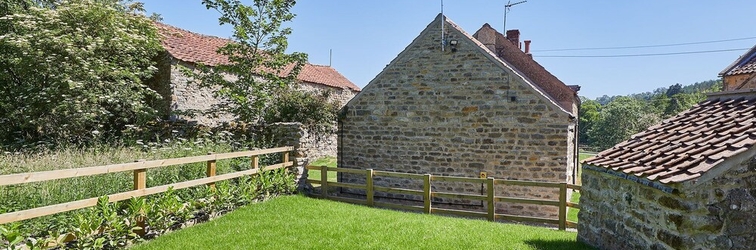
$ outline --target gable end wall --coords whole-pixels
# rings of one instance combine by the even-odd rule
[[[448,29],[447,39],[459,41],[455,53],[448,45],[445,52],[441,52],[438,31],[441,22],[435,21],[357,96],[348,103],[341,121],[340,138],[339,167],[454,176],[477,177],[483,171],[493,178],[558,182],[571,181],[574,164],[574,151],[571,147],[574,125],[566,113],[550,103],[515,74],[504,69],[484,54],[476,44],[459,31]],[[498,195],[558,200],[558,190],[503,186],[495,191]],[[556,208],[515,204],[501,205],[497,208],[511,214],[521,214],[535,216],[556,216]],[[433,184],[434,191],[479,194],[485,190],[479,185],[437,182]],[[422,182],[405,179],[375,178],[376,186],[422,189]],[[364,176],[342,174],[339,181],[351,183],[364,183]],[[437,202],[481,206],[479,202],[433,199]],[[418,197],[400,195],[378,194],[393,198],[414,199]],[[516,97],[516,101],[510,101],[511,96]]]

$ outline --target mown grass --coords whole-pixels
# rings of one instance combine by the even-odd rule
[[[576,242],[576,233],[529,226],[488,222],[484,221],[386,210],[299,196],[286,196],[242,208],[210,222],[198,225],[162,236],[152,241],[132,247],[137,250],[150,249],[590,249],[586,245]]]
[[[315,166],[326,166],[330,168],[334,168],[337,167],[337,157],[326,157],[315,160],[308,165]],[[321,180],[321,170],[308,170],[308,179],[315,180]],[[333,182],[337,182],[337,173],[335,172],[329,171],[327,174],[328,181]]]
[[[578,222],[578,219],[577,214],[578,216],[579,209],[570,209],[572,208],[568,209],[567,219],[571,221]],[[583,152],[579,152],[579,161],[582,161],[581,162],[586,159],[595,155],[594,153]],[[574,192],[571,197],[571,198],[570,202],[577,203],[579,203],[580,197],[580,192]],[[578,168],[578,176],[577,185],[581,185],[580,173],[582,169],[583,168]]]

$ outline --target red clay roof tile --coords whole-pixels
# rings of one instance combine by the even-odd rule
[[[521,72],[537,86],[543,90],[550,97],[564,109],[570,112],[575,112],[571,104],[577,104],[577,88],[573,89],[566,85],[537,62],[529,55],[525,53],[511,42],[502,34],[494,30],[489,24],[485,24],[472,36],[477,39],[480,31],[484,29],[490,29],[495,32],[496,40],[496,51],[491,51],[504,61],[509,63],[516,69]]]
[[[162,44],[165,50],[173,57],[181,61],[192,63],[201,63],[211,66],[225,64],[229,62],[227,57],[216,53],[217,49],[233,41],[232,40],[211,36],[196,33],[161,23],[154,22],[162,39]],[[297,77],[299,81],[339,88],[347,88],[356,91],[361,89],[333,68],[328,66],[315,65],[307,63],[303,67]]]
[[[582,163],[626,173],[665,183],[677,183],[696,179],[728,158],[746,151],[756,144],[756,92],[747,92],[744,97],[713,96],[690,109],[649,128],[633,136],[629,139],[586,160]]]

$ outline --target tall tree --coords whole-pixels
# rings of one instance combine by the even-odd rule
[[[240,0],[203,0],[202,3],[209,9],[217,10],[221,15],[219,19],[221,25],[227,24],[234,27],[232,42],[219,49],[218,53],[228,57],[228,64],[211,67],[199,64],[196,69],[185,69],[184,71],[203,87],[218,88],[214,95],[224,101],[209,111],[215,114],[228,113],[234,115],[237,121],[252,123],[260,120],[264,109],[276,92],[284,89],[295,81],[300,70],[306,61],[306,55],[301,53],[285,54],[288,45],[287,36],[291,34],[291,29],[282,25],[292,20],[296,16],[290,11],[297,1],[291,0],[253,0],[250,6],[242,4]]]
[[[579,142],[584,145],[588,145],[592,141],[589,132],[594,126],[595,123],[599,120],[600,116],[601,105],[599,102],[592,100],[587,100],[582,102],[579,110]]]
[[[630,138],[630,136],[643,130],[659,121],[658,116],[646,109],[642,102],[628,97],[619,97],[610,103],[602,110],[600,118],[593,126],[589,132],[589,136],[594,140],[594,146],[604,149],[611,147],[620,142]]]
[[[152,59],[161,49],[156,30],[151,21],[142,15],[134,14],[139,6],[123,6],[121,1],[107,0],[70,0],[66,1],[27,1],[13,8],[12,12],[0,18],[0,73],[0,139],[33,141],[40,140],[79,142],[106,135],[116,135],[127,125],[155,119],[155,111],[147,103],[148,99],[158,95],[143,84],[142,80],[151,77],[155,70]]]

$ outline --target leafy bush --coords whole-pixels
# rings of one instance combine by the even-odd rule
[[[0,138],[3,143],[45,141],[58,144],[76,144],[116,136],[129,124],[141,124],[156,119],[158,113],[148,105],[149,98],[159,98],[156,92],[148,88],[141,80],[151,78],[156,69],[152,60],[161,49],[156,29],[150,20],[141,14],[133,14],[139,10],[127,8],[118,1],[71,0],[67,1],[36,1],[37,4],[27,3],[24,8],[13,8],[11,14],[0,17],[0,74]],[[44,5],[40,2],[53,2]]]
[[[328,100],[331,94],[329,91],[314,93],[295,89],[291,89],[286,91],[282,91],[276,94],[276,98],[273,99],[269,107],[264,111],[263,120],[269,124],[279,122],[299,122],[306,126],[308,130],[312,131],[317,134],[329,134],[333,132],[338,112],[340,106],[337,102]]]
[[[8,225],[0,225],[0,247],[14,249],[24,245],[31,249],[39,249],[62,246],[79,249],[110,249],[126,247],[132,243],[155,237],[170,231],[178,229],[189,223],[201,222],[230,211],[238,207],[279,195],[293,194],[296,189],[293,174],[284,168],[265,172],[258,175],[244,177],[233,180],[218,182],[214,188],[204,186],[181,190],[171,190],[154,196],[134,198],[124,202],[109,203],[107,196],[101,197],[95,207],[40,218],[49,221],[60,221],[59,218],[64,217],[66,223],[54,223],[44,226],[22,223],[15,223]]]

